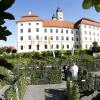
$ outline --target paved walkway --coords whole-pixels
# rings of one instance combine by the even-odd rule
[[[66,92],[65,93],[66,86],[66,82],[64,82],[60,84],[54,84],[40,85],[29,85],[26,90],[26,92],[23,98],[23,100],[66,100],[66,94],[65,96]]]
[[[29,85],[26,90],[25,94],[23,98],[23,100],[67,100],[66,97],[66,90],[65,92],[66,88],[66,82],[64,82],[60,84],[54,84],[40,85]],[[92,95],[89,96],[85,96],[80,99],[82,100],[92,100],[92,98],[96,96],[98,93],[96,90]]]

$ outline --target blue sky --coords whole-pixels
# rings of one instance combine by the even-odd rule
[[[16,0],[13,6],[7,10],[7,11],[11,13],[15,16],[16,20],[22,16],[27,14],[28,11],[32,11],[33,14],[36,15],[40,16],[40,18],[45,19],[51,19],[52,16],[55,12],[58,6],[61,8],[64,14],[64,20],[69,21],[75,22],[79,20],[80,18],[84,17],[92,19],[96,21],[100,22],[100,13],[97,13],[94,8],[92,8],[88,10],[86,10],[82,9],[82,4],[83,0]],[[10,46],[8,45],[12,46],[11,45],[15,47],[17,47],[16,44],[17,44],[16,41],[16,21],[12,21],[6,20],[6,24],[5,24],[12,33],[12,35],[8,37],[6,42],[4,41],[0,41],[0,47],[3,46],[7,45]]]

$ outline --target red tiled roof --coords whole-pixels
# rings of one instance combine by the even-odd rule
[[[76,23],[63,21],[51,20],[44,20],[43,22],[43,26],[46,27],[56,27],[69,28],[74,28],[74,24]]]
[[[81,23],[82,24],[90,25],[93,26],[100,27],[100,23],[97,22],[90,19],[84,18],[81,19],[77,22],[76,23],[72,22],[63,21],[53,20],[42,20],[38,17],[40,16],[32,15],[28,15],[26,16],[22,16],[19,20],[18,18],[17,22],[22,22],[35,21],[43,21],[43,26],[46,27],[55,27],[68,28],[73,28],[77,27],[77,25]]]
[[[31,15],[33,16],[24,16],[17,20],[17,22],[21,22],[34,21],[39,20],[41,19],[37,16]]]
[[[85,18],[81,18],[83,19],[79,20],[79,24],[80,23],[93,26],[100,27],[100,23],[90,19]]]

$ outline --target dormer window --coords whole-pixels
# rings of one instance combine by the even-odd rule
[[[39,25],[39,23],[36,23],[36,25]]]
[[[28,23],[28,25],[31,25],[31,23]]]
[[[23,23],[22,23],[19,25],[23,26]]]

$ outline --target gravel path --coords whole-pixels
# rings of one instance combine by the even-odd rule
[[[65,92],[66,88],[66,82],[64,82],[60,84],[54,84],[40,85],[29,85],[26,90],[25,94],[23,98],[23,100],[67,100],[66,95],[66,90]],[[98,93],[96,90],[92,95],[82,97],[80,100],[92,100],[92,98],[96,96]]]
[[[66,100],[66,96],[64,95],[65,93],[66,86],[66,82],[64,82],[60,84],[54,84],[40,85],[29,85],[26,90],[25,94],[23,98],[23,100]]]

